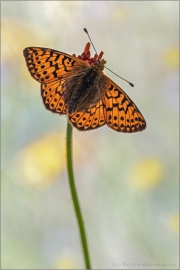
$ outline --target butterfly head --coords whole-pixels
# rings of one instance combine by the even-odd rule
[[[93,64],[96,69],[99,70],[103,71],[104,67],[104,66],[106,62],[103,58],[102,60],[98,60]]]
[[[102,71],[104,68],[104,66],[106,62],[104,59],[102,59],[104,53],[101,51],[98,56],[97,52],[94,56],[95,57],[91,57],[90,48],[90,42],[88,42],[85,47],[84,50],[84,52],[80,55],[77,57],[79,58],[84,61],[88,63],[90,65],[94,65],[97,69]],[[75,56],[76,57],[75,53],[73,56]]]

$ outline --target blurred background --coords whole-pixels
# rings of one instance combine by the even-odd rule
[[[143,132],[135,134],[124,134],[116,132],[105,126],[94,131],[84,132],[73,130],[73,156],[75,179],[87,234],[92,265],[93,269],[178,269],[179,211],[178,207],[179,101],[179,1],[25,1],[1,1],[2,46],[1,51],[1,72],[2,154],[2,269],[84,269],[84,265],[77,224],[71,198],[67,175],[65,146],[67,118],[45,110],[40,93],[40,84],[32,79],[27,69],[23,55],[23,48],[30,46],[47,47],[71,54],[82,54],[85,45],[89,40],[82,28],[87,27],[97,51],[104,51],[107,67],[134,84],[134,89],[106,69],[105,73],[125,90],[141,111],[147,122],[147,129]]]

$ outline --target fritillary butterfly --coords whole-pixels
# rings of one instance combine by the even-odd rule
[[[41,93],[44,104],[47,109],[55,113],[62,114],[66,114],[71,124],[79,130],[85,131],[95,129],[106,124],[115,131],[127,133],[131,133],[141,131],[146,128],[146,123],[144,118],[137,107],[124,91],[108,77],[103,73],[104,65],[107,62],[102,58],[103,52],[93,57],[90,56],[90,43],[88,42],[82,54],[77,57],[75,54],[71,55],[62,52],[47,48],[33,47],[26,47],[23,52],[29,72],[34,79],[41,83]]]

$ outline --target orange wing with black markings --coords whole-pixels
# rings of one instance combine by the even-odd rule
[[[53,112],[61,114],[66,114],[67,112],[67,107],[64,101],[63,96],[63,90],[64,92],[63,86],[65,82],[65,81],[63,78],[62,80],[56,81],[50,82],[52,83],[47,83],[41,84],[41,95],[43,99],[44,104],[47,109]]]
[[[108,84],[107,89],[103,95],[102,94],[102,99],[104,111],[104,116],[106,123],[108,126],[116,131],[118,131],[126,133],[131,133],[141,131],[145,129],[146,127],[146,122],[143,116],[137,107],[134,103],[122,89],[106,76]]]
[[[30,73],[32,77],[41,83],[47,83],[59,80],[64,78],[68,76],[68,73],[72,71],[72,69],[79,65],[86,65],[86,63],[80,59],[77,58],[62,52],[46,48],[34,47],[27,47],[23,51],[27,66]]]
[[[100,100],[96,105],[84,112],[79,112],[73,113],[69,115],[69,119],[73,126],[80,130],[90,130],[95,129],[104,125],[105,123],[102,100],[101,102]]]
[[[41,83],[41,93],[45,107],[53,112],[61,114],[66,114],[67,112],[66,108],[67,108],[63,98],[63,92],[65,91],[65,87],[63,87],[65,82],[65,78],[68,77],[69,73],[73,73],[73,69],[80,65],[87,65],[85,62],[78,58],[72,56],[65,53],[50,49],[46,48],[34,47],[26,47],[23,52],[26,62],[26,64],[31,75],[34,79]]]

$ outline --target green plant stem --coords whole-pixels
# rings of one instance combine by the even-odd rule
[[[69,181],[71,192],[72,197],[76,215],[78,223],[80,236],[81,238],[82,247],[84,255],[85,265],[86,263],[86,269],[91,269],[90,262],[89,254],[88,249],[87,243],[85,230],[84,226],[81,212],[80,208],[77,194],[75,185],[73,172],[72,159],[72,126],[71,126],[68,121],[67,128],[67,135],[66,133],[67,139],[66,143],[67,149],[67,165],[68,171]]]

